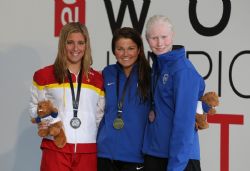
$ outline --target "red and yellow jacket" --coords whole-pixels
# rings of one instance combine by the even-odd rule
[[[39,70],[34,73],[33,79],[33,83],[31,87],[31,91],[30,112],[31,117],[37,117],[37,103],[42,100],[50,100],[58,110],[58,115],[63,123],[66,136],[67,140],[67,143],[65,147],[61,149],[57,148],[51,140],[54,138],[50,137],[47,137],[43,139],[41,146],[43,148],[49,148],[54,150],[58,150],[63,152],[76,153],[83,153],[96,152],[96,138],[98,126],[103,115],[104,103],[103,79],[101,74],[91,68],[88,74],[89,78],[87,79],[83,73],[82,77],[82,81],[79,105],[78,110],[78,117],[81,121],[81,126],[77,129],[72,128],[70,125],[70,121],[73,117],[72,96],[70,86],[68,79],[65,80],[64,83],[60,84],[56,81],[54,74],[54,66],[50,65]],[[78,75],[71,73],[72,78],[74,87],[75,95],[77,90],[77,79]]]

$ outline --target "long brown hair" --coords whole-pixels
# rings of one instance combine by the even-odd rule
[[[78,22],[70,22],[72,23],[67,23],[67,24],[63,26],[60,33],[58,45],[58,51],[57,56],[54,63],[54,72],[56,80],[60,83],[60,84],[64,82],[64,79],[67,73],[67,58],[66,47],[66,43],[68,36],[72,33],[80,33],[84,36],[86,43],[86,47],[84,55],[82,59],[81,65],[82,65],[84,75],[88,78],[88,73],[92,64],[92,58],[91,51],[89,34],[86,26],[85,25]]]
[[[124,27],[115,31],[112,40],[112,51],[114,55],[115,53],[115,45],[117,41],[121,38],[127,38],[132,40],[137,46],[140,51],[139,50],[138,58],[136,62],[138,63],[138,87],[140,98],[144,101],[150,98],[150,66],[147,60],[144,52],[144,48],[142,39],[140,33],[134,29],[129,27]]]

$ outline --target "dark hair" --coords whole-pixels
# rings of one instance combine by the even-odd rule
[[[149,63],[146,58],[144,51],[144,48],[142,39],[140,33],[136,30],[132,28],[128,27],[125,27],[118,29],[114,32],[112,40],[112,51],[114,55],[115,49],[115,45],[118,40],[122,38],[127,38],[132,40],[137,46],[140,51],[139,50],[138,58],[136,62],[138,63],[138,87],[140,98],[144,101],[150,98],[150,67]]]

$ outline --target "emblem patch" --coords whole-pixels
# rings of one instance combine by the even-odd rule
[[[166,84],[168,80],[169,75],[168,74],[164,74],[162,80],[163,84]]]

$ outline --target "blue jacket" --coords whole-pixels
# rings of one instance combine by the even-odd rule
[[[192,64],[186,57],[186,53],[184,47],[175,45],[173,50],[164,54],[155,57],[153,64],[152,83],[153,88],[154,108],[156,115],[154,122],[147,124],[144,140],[143,153],[157,157],[168,158],[168,166],[167,171],[184,171],[189,159],[195,159],[199,160],[200,158],[199,142],[198,133],[195,128],[195,118],[197,102],[204,93],[205,85],[203,78],[198,73]]]
[[[130,82],[129,82],[124,101],[122,117],[124,121],[124,126],[121,130],[117,130],[113,127],[113,123],[117,115],[118,108],[117,105],[117,93],[116,95],[117,87],[117,74],[119,74],[119,100],[121,97],[126,78],[125,74],[119,64],[115,64],[106,67],[103,71],[104,80],[105,98],[106,103],[105,106],[104,116],[100,124],[97,138],[98,152],[98,157],[107,158],[113,160],[118,160],[128,162],[133,162],[142,163],[143,161],[142,146],[145,128],[150,108],[150,104],[149,100],[144,103],[140,100],[137,87],[138,79],[138,66],[134,65],[132,72],[131,70]]]

